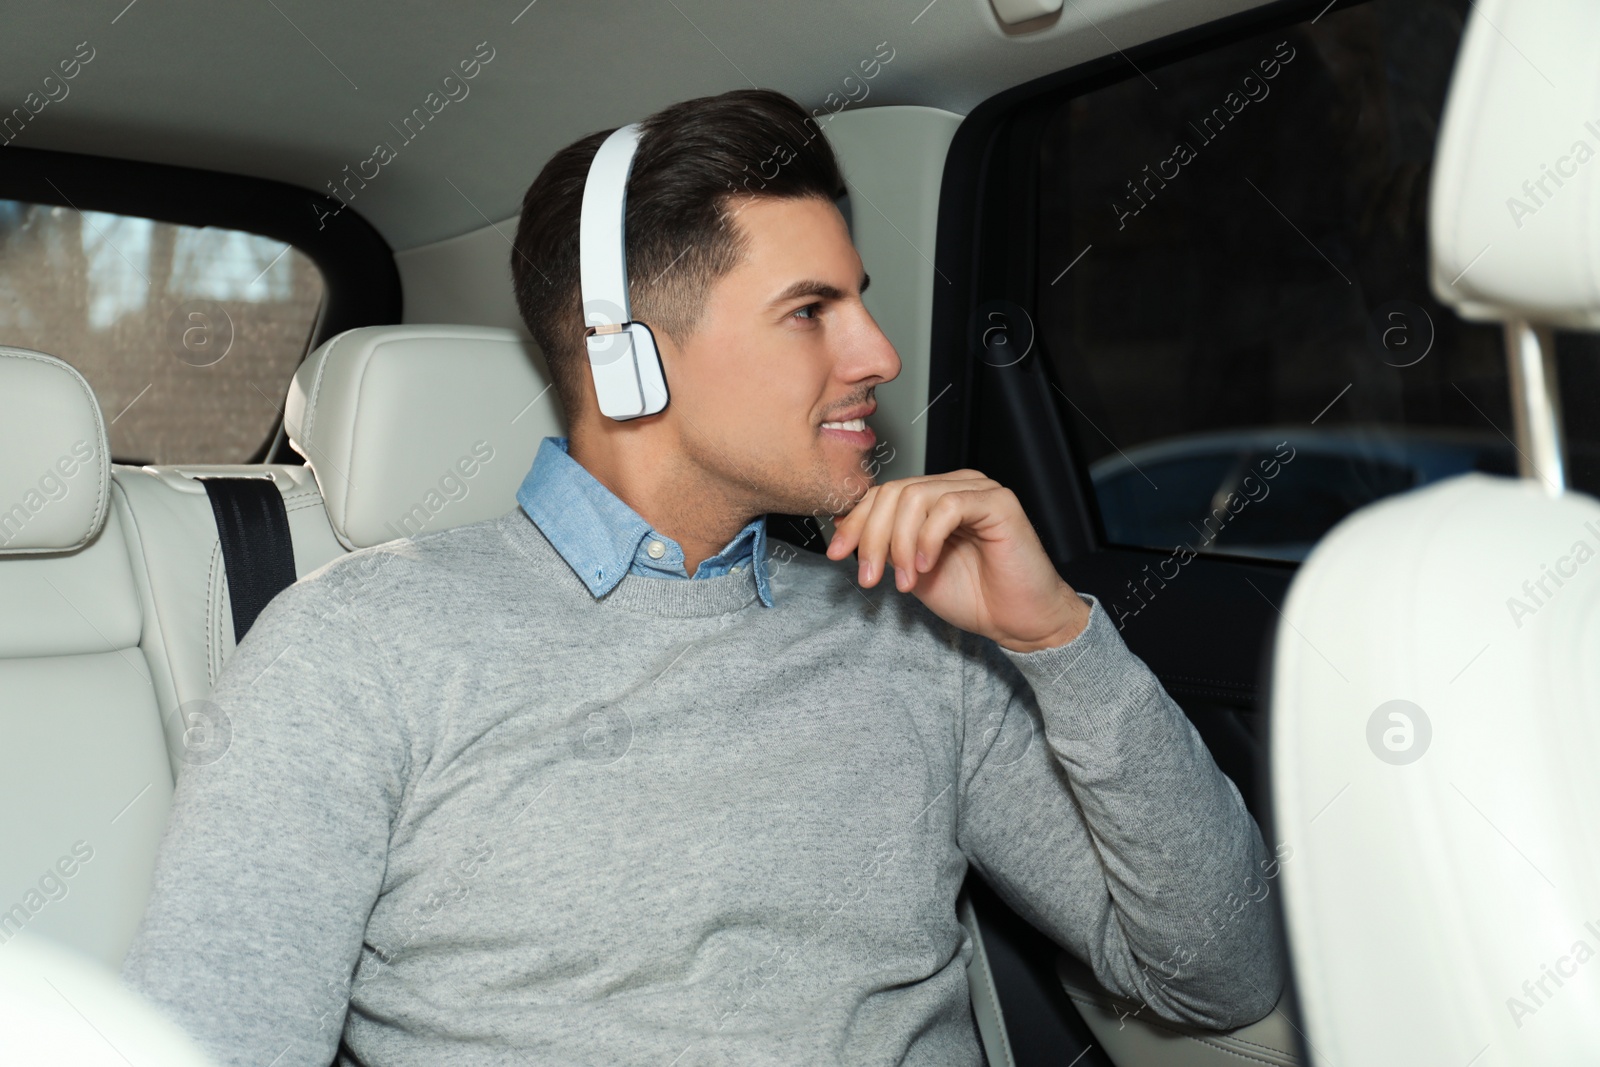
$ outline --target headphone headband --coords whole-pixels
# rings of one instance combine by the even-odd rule
[[[580,281],[586,328],[605,325],[621,325],[631,319],[626,269],[625,227],[626,191],[641,133],[639,123],[622,126],[607,137],[593,157],[584,188],[580,226]]]
[[[632,321],[627,278],[625,230],[627,184],[641,136],[640,123],[622,126],[607,137],[595,154],[585,181],[580,222],[580,287],[586,334],[585,343],[602,413],[619,421],[657,413],[665,407],[669,396],[653,335],[646,324]]]

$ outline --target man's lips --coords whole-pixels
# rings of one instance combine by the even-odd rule
[[[877,441],[873,431],[863,418],[855,419],[824,423],[819,431],[825,436],[831,436],[857,447],[869,448]]]
[[[868,402],[838,413],[831,420],[827,420],[825,424],[842,422],[869,417],[876,411],[876,402]]]
[[[825,436],[831,436],[858,448],[869,448],[876,442],[876,436],[864,420],[876,411],[876,401],[870,400],[838,413],[821,424],[820,433]]]

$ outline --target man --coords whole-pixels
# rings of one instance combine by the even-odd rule
[[[1027,919],[1091,965],[1103,983],[1170,1018],[1230,1028],[1268,1013],[1284,981],[1269,908],[1257,902],[1270,859],[1236,789],[1099,605],[1059,579],[1012,492],[971,469],[869,486],[874,388],[899,373],[899,358],[861,301],[868,280],[834,201],[844,189],[831,149],[792,100],[770,91],[742,91],[677,104],[647,118],[627,197],[632,312],[654,330],[672,400],[662,413],[622,422],[601,416],[584,350],[576,239],[583,183],[602,132],[558,152],[527,192],[511,265],[520,309],[546,356],[571,434],[544,441],[512,511],[499,518],[356,552],[306,577],[271,603],[233,655],[213,695],[235,729],[224,759],[184,770],[158,861],[153,898],[123,973],[229,1065],[327,1065],[343,1034],[351,1064],[979,1064],[964,965],[971,954],[953,907],[969,863]],[[845,511],[826,555],[773,550],[763,515]]]

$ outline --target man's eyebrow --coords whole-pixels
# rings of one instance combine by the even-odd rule
[[[814,296],[829,300],[843,300],[847,294],[830,284],[815,279],[807,279],[793,283],[769,303],[768,307],[773,307],[803,296]],[[870,284],[870,275],[864,273],[858,291],[864,293]]]

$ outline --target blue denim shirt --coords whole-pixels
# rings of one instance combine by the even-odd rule
[[[568,437],[548,436],[542,440],[534,462],[516,494],[519,505],[598,599],[615,587],[625,575],[688,579],[683,550],[675,540],[659,532],[568,454]],[[763,514],[746,525],[719,553],[699,563],[694,579],[722,576],[753,565],[758,596],[766,607],[774,606],[767,571],[766,518]]]

